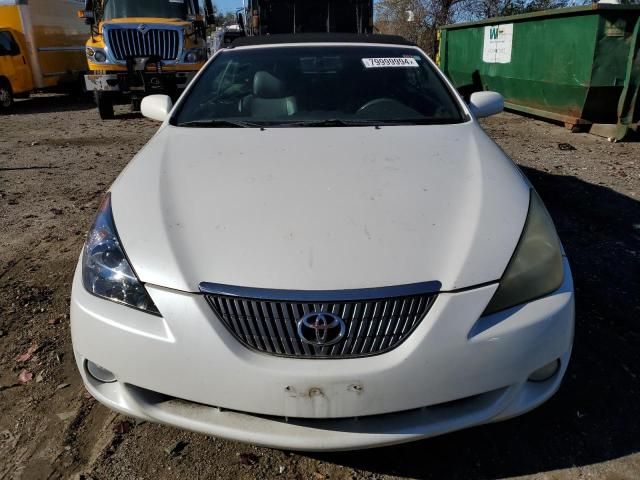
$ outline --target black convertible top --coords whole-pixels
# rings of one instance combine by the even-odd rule
[[[368,34],[334,33],[301,33],[299,34],[279,34],[255,36],[247,36],[239,38],[233,41],[231,48],[238,47],[264,45],[312,43],[358,43],[381,44],[413,46],[416,45],[400,36],[392,35]]]

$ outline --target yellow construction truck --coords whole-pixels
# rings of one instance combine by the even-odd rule
[[[114,117],[114,104],[129,101],[136,110],[142,98],[148,94],[163,93],[176,98],[207,60],[207,23],[213,21],[214,12],[211,0],[206,0],[203,4],[198,0],[85,0],[84,10],[77,13],[90,27],[91,36],[86,45],[86,55],[90,72],[85,78],[86,90],[93,91],[101,119],[109,119]]]
[[[0,113],[7,110],[12,106],[14,98],[25,97],[35,90],[64,89],[80,85],[80,81],[87,70],[84,44],[86,40],[85,28],[82,21],[76,17],[76,10],[83,4],[82,0],[0,0]]]

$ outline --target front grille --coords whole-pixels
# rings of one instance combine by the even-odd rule
[[[175,61],[178,57],[180,49],[179,34],[177,30],[171,29],[167,29],[151,28],[143,32],[135,28],[110,28],[108,31],[108,40],[112,53],[116,60],[123,61],[133,57],[142,57],[157,56],[166,61]]]
[[[306,358],[343,358],[369,356],[386,352],[396,347],[408,337],[424,318],[436,299],[435,292],[357,301],[316,302],[268,300],[216,294],[205,295],[208,303],[230,332],[245,346],[257,351],[280,356]],[[332,314],[328,321],[337,316],[344,322],[344,335],[335,335],[337,342],[330,345],[318,344],[317,337],[307,334],[310,330],[314,335],[316,331],[307,329],[303,333],[311,343],[303,341],[297,323],[304,317],[314,313]],[[315,321],[318,315],[311,315]]]

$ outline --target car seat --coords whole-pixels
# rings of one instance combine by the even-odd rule
[[[297,102],[295,96],[286,96],[286,86],[282,81],[268,72],[264,71],[259,71],[254,75],[253,86],[253,94],[246,97],[242,100],[241,107],[242,113],[255,117],[259,117],[274,118],[293,115],[297,112]]]

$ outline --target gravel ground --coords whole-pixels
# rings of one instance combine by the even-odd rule
[[[485,121],[485,128],[530,178],[551,210],[571,261],[577,290],[577,328],[574,355],[564,386],[552,400],[532,413],[503,423],[480,427],[408,445],[371,451],[324,455],[297,454],[254,447],[128,419],[109,411],[87,395],[76,372],[70,339],[68,308],[71,278],[84,237],[103,193],[137,150],[148,140],[158,125],[129,113],[112,122],[100,122],[92,105],[61,96],[39,96],[18,103],[13,115],[0,117],[0,479],[82,478],[87,479],[279,478],[286,479],[423,478],[640,479],[640,324],[640,143],[613,143],[583,134],[570,134],[561,127],[505,113]]]

